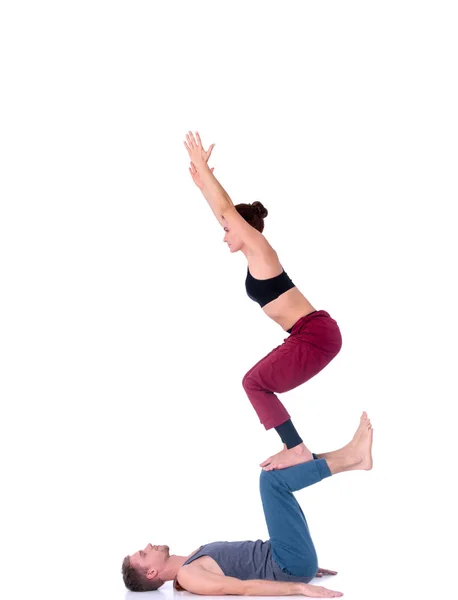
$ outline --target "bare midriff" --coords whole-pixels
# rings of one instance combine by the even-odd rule
[[[294,287],[280,295],[279,297],[266,304],[262,308],[266,315],[287,331],[301,318],[315,311],[316,310],[298,288]],[[248,266],[251,274],[254,278],[262,280],[278,276],[282,273],[283,269],[281,264],[275,251],[271,251],[268,256],[262,256],[254,255],[248,257]]]
[[[287,331],[301,318],[315,311],[316,310],[297,288],[295,287],[282,294],[277,298],[262,307],[265,314]]]

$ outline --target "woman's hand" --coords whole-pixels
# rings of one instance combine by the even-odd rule
[[[189,169],[193,180],[197,187],[202,190],[204,186],[204,185],[194,164],[191,161]],[[214,169],[213,167],[209,170],[213,173]]]
[[[186,141],[183,142],[188,152],[190,159],[197,171],[207,163],[209,159],[215,144],[212,144],[206,152],[203,148],[199,133],[197,131],[196,134],[197,142],[191,130],[186,135]]]

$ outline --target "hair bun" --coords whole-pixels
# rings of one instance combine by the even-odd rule
[[[257,201],[256,201],[252,203],[252,206],[254,211],[259,217],[264,219],[268,214],[268,212],[261,202]]]

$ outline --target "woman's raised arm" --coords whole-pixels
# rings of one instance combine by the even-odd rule
[[[191,131],[186,136],[186,140],[184,144],[188,152],[191,161],[190,172],[193,179],[197,186],[201,189],[202,193],[220,224],[224,226],[223,216],[226,211],[234,206],[230,197],[213,174],[213,169],[210,169],[207,162],[214,147],[214,143],[209,147],[208,152],[204,150],[199,134],[196,131],[196,139]]]

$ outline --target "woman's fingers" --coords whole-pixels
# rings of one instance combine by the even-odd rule
[[[212,152],[215,144],[210,145],[209,149],[205,152],[203,148],[200,136],[198,132],[196,132],[197,142],[191,130],[186,135],[186,139],[184,142],[185,147],[191,160],[191,165],[192,172],[197,172],[196,165],[200,167],[204,160],[207,164]]]
[[[206,154],[206,161],[208,162],[209,159],[211,155],[213,149],[215,145],[216,144],[212,144],[209,148]]]
[[[187,135],[188,141],[188,142],[193,150],[195,148],[197,147],[197,144],[193,134],[192,131],[189,131]]]

